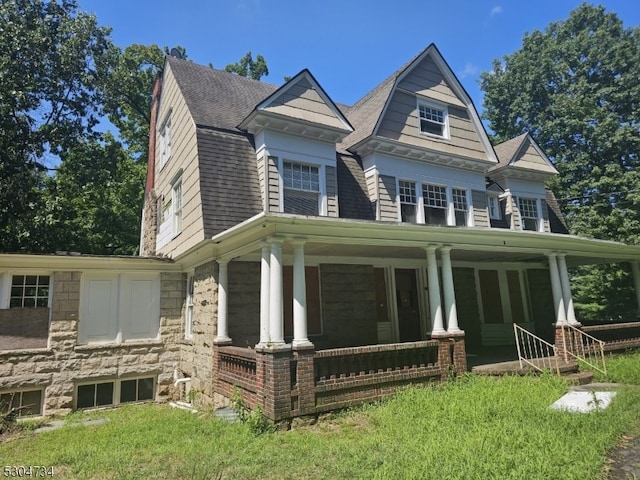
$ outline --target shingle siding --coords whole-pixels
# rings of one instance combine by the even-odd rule
[[[490,227],[487,208],[486,191],[472,190],[471,193],[474,216],[474,225],[477,227]]]
[[[249,136],[234,134],[220,131],[197,128],[198,152],[200,160],[200,185],[205,236],[209,238],[261,212],[262,206],[254,146]]]
[[[378,184],[379,184],[380,220],[398,222],[398,211],[396,203],[396,181],[395,177],[383,175],[379,175],[379,179]]]
[[[267,192],[268,212],[280,212],[280,186],[278,170],[278,158],[274,156],[269,156],[267,166]]]
[[[358,159],[344,155],[338,155],[336,164],[337,166],[337,179],[338,193],[339,213],[341,218],[359,219],[366,220],[375,220],[375,215],[367,191],[366,183],[361,165]]]
[[[338,195],[337,188],[337,178],[336,167],[331,167],[327,166],[325,170],[326,174],[327,211],[328,216],[333,217],[338,217],[339,215]]]

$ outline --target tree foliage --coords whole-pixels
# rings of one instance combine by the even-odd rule
[[[602,7],[582,3],[566,20],[550,24],[544,32],[536,31],[526,35],[519,50],[494,62],[492,70],[481,75],[481,86],[484,93],[485,117],[499,142],[528,131],[552,160],[560,174],[551,184],[564,211],[572,233],[584,236],[640,244],[640,71],[640,28],[625,28],[615,13],[609,13]],[[604,270],[583,269],[579,276],[578,300],[586,304],[603,300],[605,289],[622,283]],[[601,315],[616,316],[621,307],[612,300],[602,310]],[[628,286],[629,275],[622,272]]]
[[[264,76],[268,76],[269,73],[266,61],[262,55],[258,54],[255,60],[253,59],[252,52],[248,51],[237,63],[227,65],[224,69],[228,72],[234,73],[238,75],[256,80],[260,80]]]
[[[95,61],[110,47],[109,28],[99,27],[95,17],[78,11],[74,0],[47,1],[41,0],[14,0],[0,2],[0,149],[1,153],[0,166],[0,248],[5,251],[22,250],[22,241],[31,236],[19,227],[28,225],[40,206],[38,193],[45,179],[46,159],[51,155],[57,155],[69,148],[81,137],[90,137],[96,124],[102,97],[100,90],[96,88]]]

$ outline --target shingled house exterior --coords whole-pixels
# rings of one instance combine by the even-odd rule
[[[181,264],[185,273],[186,295],[180,369],[203,398],[229,397],[237,387],[251,406],[260,405],[272,420],[326,410],[384,396],[403,384],[428,382],[466,369],[466,352],[480,346],[513,345],[513,321],[553,341],[555,324],[578,324],[573,308],[567,265],[631,261],[637,271],[638,247],[569,236],[553,194],[544,183],[558,171],[527,133],[493,148],[469,97],[435,46],[431,45],[352,106],[336,104],[307,69],[279,88],[167,56],[163,77],[156,84],[152,126],[152,145],[141,241],[141,255],[164,255]]]
[[[307,69],[279,87],[241,77],[169,56],[154,86],[149,159],[139,258],[0,255],[0,396],[14,394],[15,405],[40,402],[40,414],[147,399],[161,400],[184,394],[183,383],[199,402],[224,403],[237,387],[250,407],[260,406],[270,419],[280,420],[379,399],[406,385],[432,382],[466,370],[467,353],[485,347],[514,345],[513,322],[553,342],[557,325],[579,325],[574,312],[567,266],[631,262],[640,305],[640,247],[569,236],[554,196],[544,182],[558,172],[528,133],[493,148],[470,98],[435,46],[431,45],[351,106],[336,104]],[[14,328],[18,317],[24,328]]]

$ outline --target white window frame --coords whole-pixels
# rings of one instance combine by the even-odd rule
[[[500,206],[500,199],[498,194],[488,193],[486,194],[487,201],[487,208],[488,214],[490,219],[497,220],[501,220],[502,216]],[[494,209],[492,209],[492,204],[491,206],[492,200],[494,203]]]
[[[429,182],[421,182],[423,205],[423,223],[427,224],[426,215],[424,211],[427,207],[430,208],[440,209],[444,211],[445,225],[452,225],[451,216],[449,211],[451,203],[450,194],[450,187],[446,185]],[[431,202],[432,199],[429,196],[429,191],[430,187],[444,190],[444,205],[438,205],[441,201],[437,201],[434,196],[435,202]],[[440,190],[439,194],[443,192]],[[453,225],[455,225],[454,221]]]
[[[0,272],[0,309],[21,308],[45,308],[44,306],[39,307],[35,306],[19,307],[10,307],[13,277],[18,276],[38,276],[36,277],[48,276],[49,278],[47,303],[46,308],[50,308],[53,296],[53,272],[39,271],[24,271],[16,270],[18,271],[4,272]]]
[[[172,233],[172,237],[175,237],[182,232],[183,218],[183,188],[182,178],[178,177],[172,184],[171,189],[172,200],[171,211]]]
[[[171,125],[171,111],[169,111],[159,131],[159,137],[160,143],[159,148],[160,152],[160,167],[161,169],[169,162],[171,155],[172,136]]]
[[[194,296],[195,277],[193,272],[187,274],[186,296],[185,301],[185,315],[184,338],[187,339],[192,339],[193,337],[194,304],[193,300]]]
[[[326,162],[318,161],[321,159],[307,158],[303,155],[298,154],[294,155],[280,155],[270,155],[277,157],[278,172],[279,178],[279,190],[280,194],[279,203],[279,209],[281,213],[285,213],[284,206],[284,202],[285,190],[294,190],[308,192],[315,192],[311,190],[304,190],[286,187],[284,183],[284,163],[299,164],[318,168],[319,186],[318,197],[318,216],[328,216],[328,203],[326,183]],[[329,166],[335,166],[335,164]]]
[[[451,191],[453,214],[453,225],[458,226],[469,226],[471,217],[469,193],[468,189],[464,188],[455,187],[451,187]],[[457,225],[456,212],[464,212],[464,225]],[[458,200],[456,200],[456,195],[459,199],[463,199],[465,208],[462,209],[457,207]]]
[[[448,109],[446,105],[440,104],[435,102],[418,99],[417,102],[417,112],[418,130],[421,134],[436,138],[450,140]],[[437,125],[441,125],[442,131],[441,135],[423,130],[422,125],[423,120]],[[435,120],[432,118],[425,118],[428,117],[432,117],[433,112],[442,116],[442,121]],[[427,112],[426,109],[430,109]]]
[[[75,384],[74,393],[74,410],[87,410],[105,408],[119,405],[149,402],[155,401],[157,390],[157,375],[138,375],[140,376],[117,378],[105,378],[83,381]],[[113,390],[111,404],[95,405],[88,407],[78,407],[78,391],[79,387],[92,385],[96,386],[94,389],[94,404],[96,400],[95,396],[97,391],[97,384],[113,383]],[[151,399],[127,401],[120,402],[122,382],[131,381],[138,381],[152,378],[153,384],[153,391]],[[136,398],[138,395],[138,385],[136,385]]]
[[[534,231],[540,231],[541,223],[539,200],[535,198],[518,196],[518,209],[520,213],[520,224],[521,230]],[[525,229],[525,219],[531,220],[535,220],[535,229]],[[530,208],[531,207],[535,208],[535,216],[531,215]],[[523,202],[527,202],[528,204],[524,209],[523,207]]]
[[[415,222],[416,223],[420,223],[420,219],[418,214],[419,208],[418,195],[418,181],[403,179],[398,179],[397,182],[398,216],[398,221],[403,223],[402,214],[402,205],[412,205],[414,209]],[[411,196],[413,201],[409,201],[407,200],[407,196],[411,200]],[[409,192],[405,192],[408,188]],[[405,222],[408,223],[414,223],[414,222]]]

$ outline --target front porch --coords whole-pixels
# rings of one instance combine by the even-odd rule
[[[635,247],[552,234],[343,221],[282,216],[263,216],[214,238],[210,253],[217,260],[203,265],[203,280],[195,275],[196,292],[201,284],[214,286],[215,298],[215,334],[210,387],[213,393],[229,399],[237,387],[250,407],[261,406],[268,418],[276,420],[325,411],[383,398],[404,385],[437,382],[467,370],[467,355],[498,347],[503,353],[512,347],[515,352],[512,324],[517,323],[554,342],[554,324],[577,325],[569,282],[568,266],[604,262],[633,261],[640,252]],[[195,317],[200,316],[199,305],[211,305],[194,297]],[[195,338],[194,344],[211,340]],[[197,376],[186,369],[185,376]]]

